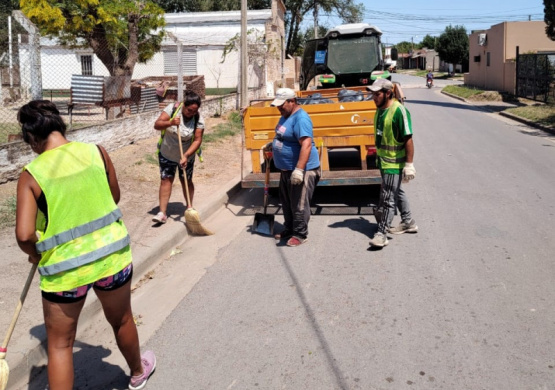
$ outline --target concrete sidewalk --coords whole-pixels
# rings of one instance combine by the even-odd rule
[[[132,242],[134,270],[133,283],[137,283],[146,274],[162,259],[168,257],[172,250],[189,238],[182,214],[179,218],[168,218],[168,223],[153,228],[151,212],[138,207],[126,206],[124,212],[124,221],[128,227]],[[41,299],[38,287],[38,277],[36,274],[16,327],[9,344],[6,359],[10,369],[9,386],[27,380],[33,370],[46,364],[46,334],[44,328]],[[2,311],[0,324],[4,330],[11,321],[12,316],[30,267],[24,267],[25,258],[12,236],[10,240],[6,238],[2,240],[4,258],[10,260],[3,274],[3,280],[9,279],[9,283],[0,283],[0,303]],[[241,177],[238,175],[232,179],[221,184],[218,190],[203,198],[196,198],[195,207],[203,222],[225,205],[231,197],[241,189]],[[102,309],[94,293],[88,295],[79,323],[79,328],[83,327]],[[0,337],[5,338],[3,333]]]

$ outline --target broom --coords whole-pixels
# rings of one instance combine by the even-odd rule
[[[7,386],[9,374],[9,367],[5,359],[7,351],[7,347],[14,329],[20,313],[28,291],[34,276],[38,264],[33,264],[22,292],[6,336],[0,348],[0,390],[5,390]]]
[[[187,207],[185,213],[185,217],[186,225],[192,235],[206,236],[207,235],[213,235],[214,233],[202,225],[197,211],[191,207],[191,203],[188,186],[188,180],[186,172],[184,172]],[[183,148],[181,140],[180,128],[177,126],[178,141],[179,145],[181,158],[183,158]]]

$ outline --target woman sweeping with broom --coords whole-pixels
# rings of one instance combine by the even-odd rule
[[[154,124],[155,129],[161,131],[161,137],[158,144],[159,150],[158,154],[161,180],[159,191],[159,211],[152,221],[161,224],[167,223],[167,208],[171,194],[176,172],[177,170],[185,198],[187,202],[185,216],[188,229],[194,234],[201,235],[208,235],[213,233],[203,228],[199,218],[192,204],[195,188],[192,179],[196,152],[201,147],[204,130],[204,122],[198,111],[201,105],[201,97],[193,91],[186,90],[183,102],[172,103],[165,108]]]
[[[131,292],[132,262],[129,236],[117,204],[120,198],[120,191],[114,167],[104,148],[96,145],[68,141],[65,137],[66,127],[55,105],[49,101],[37,100],[24,105],[17,113],[24,139],[39,156],[25,167],[19,179],[17,189],[16,238],[20,247],[29,257],[29,263],[38,264],[45,325],[48,339],[48,370],[49,390],[72,390],[74,381],[73,348],[78,320],[88,291],[93,288],[103,308],[104,313],[114,332],[118,346],[131,370],[129,389],[143,389],[157,364],[154,354],[148,350],[141,357],[138,335],[131,308],[130,298]]]

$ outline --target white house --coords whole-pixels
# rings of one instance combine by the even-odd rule
[[[161,51],[145,64],[136,64],[133,75],[133,80],[153,76],[177,75],[177,41],[181,42],[183,51],[183,75],[204,75],[206,88],[237,88],[240,73],[239,52],[235,51],[228,54],[222,64],[224,47],[235,36],[239,37],[241,32],[241,11],[223,11],[221,12],[175,13],[165,15],[167,36],[163,42]],[[269,85],[269,89],[273,89],[273,84],[283,79],[284,44],[284,21],[285,7],[282,0],[272,0],[272,8],[264,10],[248,10],[247,15],[247,30],[249,30],[249,46],[259,46],[259,53],[265,53],[263,58],[251,59],[248,70],[249,86],[254,87]],[[109,76],[108,71],[90,49],[71,49],[58,45],[56,41],[41,37],[41,53],[42,89],[70,89],[71,74],[96,75]],[[256,44],[254,37],[258,37]]]

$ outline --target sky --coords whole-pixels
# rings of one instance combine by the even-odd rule
[[[513,21],[544,20],[543,0],[460,0],[456,1],[436,0],[419,1],[411,0],[392,0],[379,2],[375,0],[355,0],[355,2],[362,2],[366,9],[364,16],[364,22],[377,26],[383,31],[382,42],[386,44],[395,44],[403,41],[420,43],[425,35],[438,36],[442,34],[447,26],[464,26],[469,34],[474,30],[482,30],[487,29],[496,24],[507,21]],[[318,24],[330,27],[341,24],[341,20],[334,15],[330,15],[320,12]],[[313,15],[306,15],[303,24],[313,25],[314,21]]]

